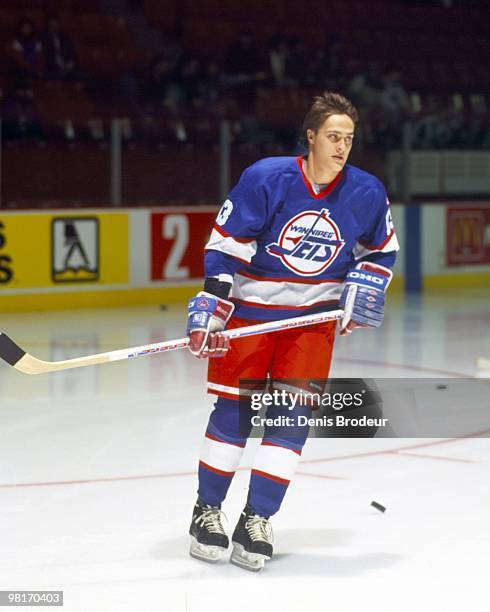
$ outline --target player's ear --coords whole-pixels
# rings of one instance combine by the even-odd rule
[[[315,140],[315,134],[313,130],[311,129],[307,129],[306,135],[307,137],[307,141],[309,145],[313,144]]]

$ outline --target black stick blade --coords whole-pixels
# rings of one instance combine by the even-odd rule
[[[6,335],[4,333],[0,333],[0,357],[8,363],[9,365],[14,366],[26,353]]]

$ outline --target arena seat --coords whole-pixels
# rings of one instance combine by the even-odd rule
[[[62,121],[70,119],[76,121],[87,120],[94,116],[94,108],[82,84],[57,81],[37,81],[34,85],[34,92],[37,103],[43,124],[53,123],[59,120]]]

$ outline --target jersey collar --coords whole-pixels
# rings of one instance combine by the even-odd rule
[[[314,189],[303,170],[303,156],[298,156],[296,159],[301,175],[306,186],[311,196],[316,200],[323,198],[330,194],[340,181],[342,177],[343,170],[339,171],[339,172],[331,182],[321,191],[316,194]]]

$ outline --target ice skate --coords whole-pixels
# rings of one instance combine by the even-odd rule
[[[200,499],[198,499],[194,508],[191,525],[189,531],[191,538],[190,555],[195,558],[212,563],[218,562],[224,550],[228,549],[229,543],[229,539],[225,532],[222,523],[222,512],[220,506],[211,506],[206,504]]]
[[[251,571],[259,571],[264,567],[265,561],[271,559],[273,552],[273,538],[272,527],[267,518],[256,515],[247,505],[241,514],[241,516],[232,536],[233,550],[230,560],[235,565]]]

